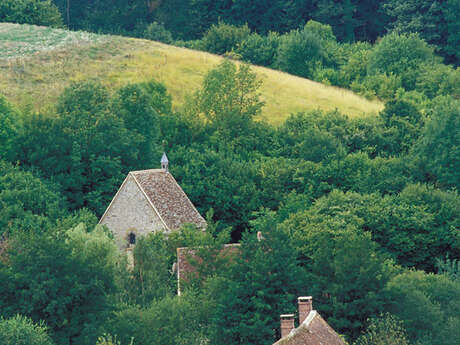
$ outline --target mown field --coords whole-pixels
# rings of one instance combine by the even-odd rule
[[[180,108],[187,96],[199,87],[205,74],[223,59],[219,56],[151,41],[62,30],[26,25],[0,23],[0,93],[13,103],[23,108],[31,108],[38,111],[45,111],[54,104],[59,94],[70,82],[88,79],[100,81],[112,89],[131,82],[145,81],[153,78],[164,83],[173,97],[173,103],[176,109]],[[289,114],[298,111],[316,109],[331,110],[336,109],[350,116],[364,116],[376,113],[384,107],[380,101],[370,101],[347,90],[322,84],[266,68],[254,66],[254,70],[263,81],[261,91],[262,97],[266,103],[261,117],[274,125],[282,123]]]

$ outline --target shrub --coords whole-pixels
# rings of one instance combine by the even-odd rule
[[[409,345],[404,327],[402,321],[388,313],[382,315],[378,318],[374,318],[370,320],[370,324],[366,333],[359,337],[354,344],[357,345]]]
[[[399,75],[391,73],[378,73],[380,74],[370,75],[365,78],[362,84],[365,91],[370,91],[379,97],[388,100],[394,98],[398,90],[402,85],[401,77]]]
[[[0,3],[0,22],[11,22],[23,24],[44,25],[44,26],[61,27],[62,25],[62,19],[58,9],[52,2],[51,0],[2,0]]]
[[[52,184],[33,175],[32,173],[24,171],[7,163],[0,162],[0,235],[5,232],[13,232],[19,230],[23,231],[30,230],[45,230],[50,224],[61,216],[65,214],[65,204],[62,197],[58,191],[58,186]]]
[[[285,35],[281,36],[277,57],[277,64],[280,69],[286,72],[296,75],[304,77],[312,78],[317,64],[321,62],[323,54],[323,49],[320,38],[308,31],[294,30]]]
[[[20,315],[7,319],[0,318],[0,344],[5,345],[53,345],[53,342],[46,332],[47,330],[42,321],[38,324],[33,323],[30,319]]]
[[[340,74],[341,86],[348,86],[354,81],[361,81],[367,74],[367,69],[368,59],[371,47],[370,44],[361,42],[347,46],[352,50],[348,52],[346,61],[340,68]]]
[[[245,40],[251,33],[251,32],[247,25],[241,26],[240,27],[227,24],[220,22],[219,23],[211,26],[211,27],[202,38],[204,49],[212,53],[223,54],[237,48],[239,44]]]
[[[322,83],[328,85],[342,85],[341,79],[341,75],[339,71],[335,69],[331,68],[325,68],[321,69],[317,69],[314,74],[314,80]]]
[[[438,95],[451,95],[455,98],[460,98],[460,68],[455,69],[450,66],[447,66],[443,64],[427,65],[422,66],[420,75],[417,79],[416,86],[417,90],[425,93],[428,97],[433,98]]]
[[[271,66],[275,62],[277,49],[279,44],[280,38],[278,34],[271,31],[267,36],[261,36],[256,33],[250,35],[243,41],[241,43],[237,49],[237,53],[239,53],[244,61],[250,62],[253,64],[264,66]]]
[[[309,20],[305,25],[304,27],[304,31],[309,32],[313,34],[322,40],[327,41],[336,41],[336,37],[333,33],[332,28],[330,25],[321,23],[313,20]]]
[[[171,32],[170,32],[165,28],[163,24],[156,22],[152,22],[152,23],[148,25],[143,34],[143,37],[150,40],[158,41],[169,44],[173,42],[173,38]]]
[[[137,306],[129,306],[115,313],[111,321],[107,326],[112,334],[118,334],[121,344],[129,344],[134,337],[134,344],[165,345],[176,345],[181,344],[196,345],[205,344],[205,334],[207,330],[206,324],[212,309],[209,308],[210,300],[199,299],[193,295],[183,294],[180,296],[168,296],[162,299],[157,300],[148,307],[142,309]],[[101,345],[106,343],[100,342]]]
[[[416,34],[404,35],[400,35],[396,33],[391,33],[383,38],[380,42],[375,45],[370,54],[367,69],[369,74],[373,75],[378,74],[393,74],[401,78],[402,84],[407,90],[411,90],[415,88],[416,77],[419,72],[419,65],[424,62],[434,61],[435,59],[433,48],[432,48]]]
[[[436,102],[435,106],[430,111],[427,122],[416,146],[414,152],[420,161],[423,171],[431,178],[436,179],[441,186],[460,189],[460,174],[458,173],[460,169],[460,118],[459,114],[460,108],[460,101],[445,97]]]
[[[460,284],[449,279],[446,275],[428,274],[422,271],[406,271],[392,278],[384,290],[382,295],[386,297],[388,302],[387,309],[393,314],[399,317],[403,322],[410,340],[412,344],[431,345],[456,344],[458,342],[460,319],[459,315],[458,302],[460,298]]]

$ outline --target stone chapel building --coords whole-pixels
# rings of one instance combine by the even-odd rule
[[[112,231],[118,247],[122,250],[133,247],[138,237],[156,231],[171,232],[178,229],[186,223],[191,223],[202,229],[206,229],[206,222],[196,209],[185,193],[168,170],[168,160],[165,153],[161,160],[161,169],[154,169],[130,172],[122,184],[100,220],[98,224],[104,224]]]

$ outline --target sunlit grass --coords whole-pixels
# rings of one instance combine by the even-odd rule
[[[173,97],[173,104],[177,110],[183,103],[187,94],[199,88],[205,74],[222,61],[221,57],[211,54],[167,45],[156,42],[111,36],[104,36],[82,33],[77,33],[23,25],[0,24],[0,92],[13,102],[23,107],[31,107],[36,110],[45,110],[53,104],[62,90],[73,81],[90,79],[102,82],[110,88],[114,89],[131,82],[147,81],[153,78],[164,83]],[[277,71],[255,66],[253,68],[263,81],[261,92],[266,103],[261,117],[274,124],[282,123],[292,112],[315,109],[332,110],[336,109],[350,116],[361,116],[376,113],[384,106],[378,101],[370,101],[347,90],[325,85]],[[14,54],[14,46],[19,47]]]

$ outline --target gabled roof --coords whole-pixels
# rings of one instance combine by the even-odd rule
[[[298,328],[294,329],[286,336],[272,345],[345,345],[345,342],[340,337],[315,310],[312,310],[302,324]]]
[[[169,230],[177,229],[186,223],[191,223],[200,228],[206,228],[206,222],[196,209],[185,193],[170,173],[163,169],[149,169],[151,170],[134,171],[129,173],[134,179]]]

